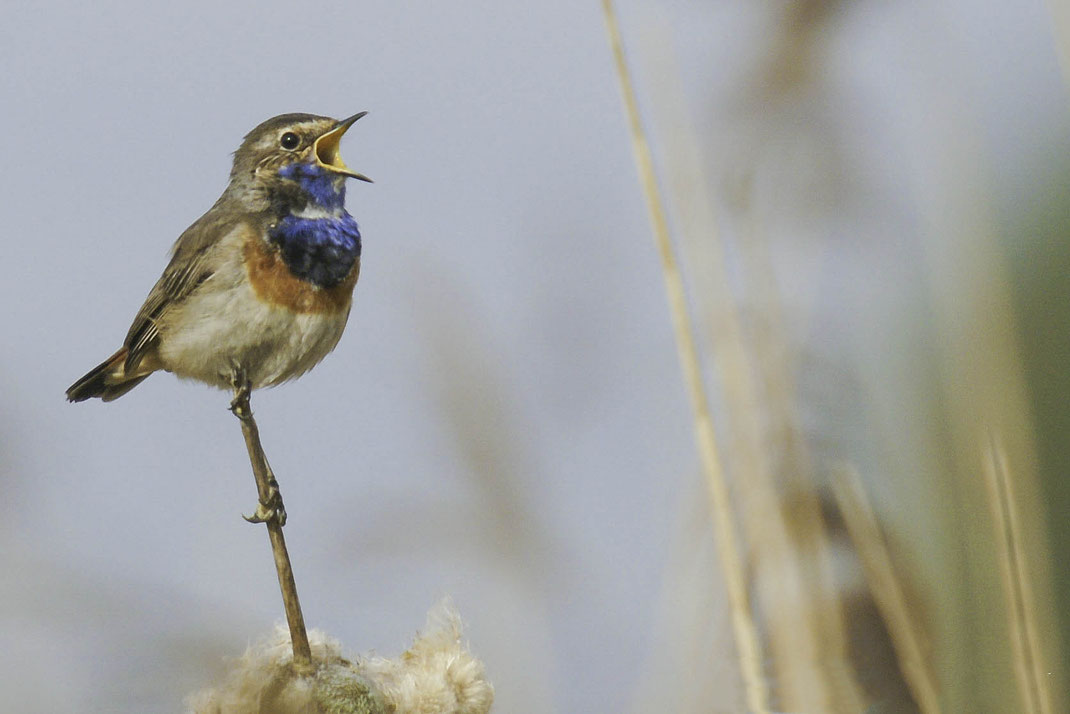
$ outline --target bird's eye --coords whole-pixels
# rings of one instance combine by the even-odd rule
[[[280,144],[283,149],[290,150],[296,149],[300,143],[300,137],[296,134],[292,132],[285,132],[280,138]]]

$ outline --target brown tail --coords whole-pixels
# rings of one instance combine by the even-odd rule
[[[149,375],[145,374],[127,377],[124,364],[129,350],[124,346],[108,359],[93,369],[72,385],[66,392],[67,399],[71,402],[80,402],[97,396],[106,402],[119,398],[135,387]]]

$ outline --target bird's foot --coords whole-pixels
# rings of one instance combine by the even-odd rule
[[[235,397],[230,401],[229,409],[234,415],[240,419],[245,420],[251,417],[250,397],[251,395],[251,383],[245,376],[243,371],[236,368],[231,377],[231,384],[235,391]]]
[[[255,511],[251,516],[242,515],[244,519],[251,523],[266,523],[274,521],[281,527],[285,525],[287,517],[281,494],[276,484],[271,484],[266,499],[259,500]]]

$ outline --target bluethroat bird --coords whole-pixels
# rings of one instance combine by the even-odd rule
[[[133,321],[122,348],[67,389],[67,400],[78,402],[97,397],[107,402],[121,397],[159,369],[238,393],[232,407],[254,389],[276,385],[306,373],[336,347],[346,324],[359,271],[361,239],[357,223],[344,207],[346,178],[370,179],[349,169],[340,157],[339,146],[342,136],[366,111],[343,120],[308,114],[284,114],[265,121],[250,132],[235,153],[229,184],[214,205],[176,240],[169,263]]]

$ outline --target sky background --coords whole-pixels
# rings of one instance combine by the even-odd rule
[[[0,176],[7,214],[2,231],[0,393],[0,687],[11,712],[177,711],[184,696],[212,683],[223,657],[237,655],[283,616],[267,537],[239,517],[253,510],[255,489],[239,428],[224,393],[160,373],[115,403],[65,404],[64,388],[115,350],[165,264],[170,243],[223,191],[233,151],[248,130],[275,114],[303,111],[340,117],[368,110],[342,142],[344,160],[376,183],[350,183],[347,204],[364,234],[362,270],[347,331],[333,355],[298,382],[253,395],[253,407],[290,515],[286,533],[307,623],[339,638],[351,652],[400,653],[438,599],[449,594],[465,620],[472,649],[487,665],[500,712],[649,711],[663,618],[678,598],[666,574],[704,497],[658,262],[636,176],[599,4],[548,0],[538,3],[25,3],[7,8],[0,32],[0,147],[8,168]],[[867,192],[854,207],[903,199],[893,177],[910,171],[910,149],[944,80],[962,80],[977,133],[990,147],[996,193],[1007,203],[1026,185],[1031,158],[1066,143],[1066,96],[1042,3],[948,2],[857,3],[829,28],[824,60],[835,70],[826,94],[841,108],[838,145]],[[704,157],[727,161],[778,115],[747,92],[774,6],[681,2],[620,4],[645,102],[657,78],[641,49],[668,37],[689,110],[709,136]],[[819,254],[787,239],[776,254],[786,301],[808,316],[791,337],[837,365],[881,352],[873,322],[904,310],[900,279],[914,273],[916,244],[860,250],[850,220],[832,224],[806,213],[807,193],[787,193],[771,224],[832,237]],[[788,148],[768,191],[813,172],[806,148],[825,141],[815,136]],[[722,612],[712,632],[732,641]],[[727,691],[720,707],[733,712],[738,693]],[[927,86],[930,60],[944,68]],[[717,593],[705,607],[721,613]]]

